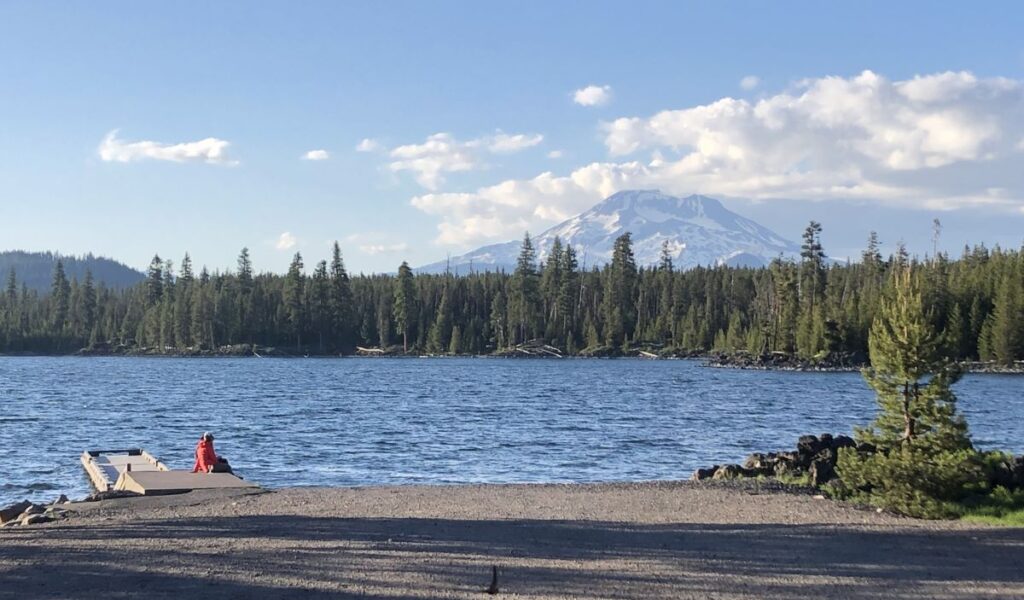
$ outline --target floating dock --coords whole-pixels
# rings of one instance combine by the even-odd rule
[[[146,495],[155,495],[181,493],[199,489],[258,488],[256,484],[245,481],[230,473],[194,473],[182,470],[172,470],[149,453],[142,449],[123,449],[119,450],[94,450],[82,452],[81,462],[93,485],[98,492],[115,491],[128,491]]]

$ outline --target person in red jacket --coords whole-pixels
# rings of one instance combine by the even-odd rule
[[[217,456],[213,445],[214,438],[211,433],[205,432],[197,444],[195,451],[195,463],[192,472],[194,473],[231,472],[225,460]]]

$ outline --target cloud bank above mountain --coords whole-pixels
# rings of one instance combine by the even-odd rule
[[[391,149],[388,154],[392,160],[388,165],[392,172],[411,171],[415,174],[417,183],[428,189],[435,190],[446,181],[443,174],[468,171],[480,168],[484,163],[480,155],[487,153],[496,154],[508,154],[518,152],[538,145],[545,139],[541,134],[507,134],[499,130],[494,135],[477,138],[467,141],[458,140],[452,134],[443,132],[431,135],[421,144],[406,144]],[[356,148],[361,151],[370,140],[365,140]]]
[[[582,166],[563,176],[548,171],[528,179],[511,179],[470,192],[438,192],[439,178],[426,177],[430,193],[413,197],[412,206],[440,218],[438,244],[459,246],[518,237],[525,230],[539,231],[581,211],[616,191],[633,188],[657,188],[676,194],[695,193],[743,197],[767,201],[776,198],[812,200],[856,199],[894,206],[935,210],[974,209],[1024,213],[1024,178],[1018,166],[1024,155],[1024,83],[1007,78],[982,78],[968,72],[944,72],[895,82],[869,70],[852,77],[825,77],[800,81],[785,91],[753,101],[728,97],[706,104],[617,119],[600,125],[609,160]]]

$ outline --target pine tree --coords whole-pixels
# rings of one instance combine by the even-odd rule
[[[991,323],[988,342],[991,358],[1000,364],[1010,366],[1016,360],[1024,357],[1024,298],[1022,298],[1022,274],[1011,265],[1005,271],[1000,282],[991,315]]]
[[[819,223],[811,221],[803,235],[803,243],[801,247],[801,258],[799,288],[801,306],[797,331],[797,348],[800,354],[807,358],[814,358],[824,348],[823,331],[823,310],[820,305],[825,292],[825,271],[824,264],[825,256],[820,239],[822,229]]]
[[[91,334],[96,324],[97,316],[96,312],[97,308],[97,301],[94,280],[91,270],[87,269],[80,296],[80,311],[82,322],[83,334],[87,339]]]
[[[253,269],[249,251],[247,247],[243,247],[237,260],[237,276],[240,288],[244,292],[250,292],[253,282]]]
[[[533,337],[536,333],[540,309],[539,278],[537,271],[535,253],[530,236],[526,233],[522,242],[516,268],[513,275],[509,305],[509,319],[514,329],[510,341],[513,345],[527,340]]]
[[[163,271],[164,279],[162,296],[159,303],[155,309],[159,325],[159,331],[158,336],[160,353],[165,353],[167,349],[176,346],[174,313],[175,295],[175,285],[172,261],[168,260],[164,264]]]
[[[51,325],[52,329],[56,334],[60,335],[64,329],[68,320],[70,300],[70,285],[64,270],[63,261],[57,260],[55,267],[51,290],[51,294],[53,306]]]
[[[441,299],[438,304],[433,324],[428,335],[427,348],[428,352],[435,354],[440,354],[445,352],[448,348],[450,340],[452,323],[452,319],[449,295],[449,288],[445,287],[442,291]]]
[[[577,320],[577,309],[580,294],[578,265],[576,257],[576,252],[571,245],[567,244],[559,257],[561,274],[561,280],[558,292],[558,334],[567,351],[576,346],[578,333]]]
[[[2,331],[3,337],[0,341],[0,349],[8,350],[12,349],[15,340],[20,333],[20,322],[17,299],[17,280],[15,267],[11,267],[7,278],[2,315],[3,319],[2,323],[3,327]]]
[[[415,290],[412,271],[407,262],[403,261],[399,268],[397,277],[394,282],[394,319],[398,330],[402,335],[404,353],[408,353],[409,346],[408,341],[408,336],[416,308],[415,303]]]
[[[560,314],[561,305],[559,301],[559,295],[563,278],[563,248],[560,238],[556,236],[542,270],[540,284],[541,296],[544,304],[545,336],[550,343],[556,337],[560,337],[562,321]]]
[[[862,261],[864,265],[875,269],[879,268],[882,262],[882,258],[880,250],[880,244],[878,236],[875,231],[871,231],[869,235],[868,244],[866,249],[862,254]]]
[[[334,314],[332,303],[332,283],[329,279],[327,266],[327,262],[322,260],[318,263],[314,271],[308,296],[309,300],[309,310],[313,327],[317,336],[319,353],[324,353],[324,338],[332,332],[332,322]]]
[[[966,359],[969,353],[965,344],[968,334],[967,327],[960,304],[956,303],[953,307],[950,312],[943,334],[943,339],[945,347],[949,357],[954,360],[961,360]]]
[[[378,343],[381,348],[387,348],[391,343],[391,323],[393,312],[393,294],[380,294],[377,307],[377,319]]]
[[[185,348],[191,346],[192,342],[191,335],[191,328],[192,302],[193,296],[192,287],[195,281],[190,255],[186,252],[181,265],[181,270],[176,285],[177,289],[174,300],[173,317],[176,343],[179,348]]]
[[[304,305],[305,279],[303,272],[304,266],[301,254],[297,252],[294,256],[285,279],[284,294],[284,303],[290,332],[296,341],[296,349],[301,351],[302,343],[302,336],[305,324],[306,309]]]
[[[150,265],[147,271],[146,285],[147,295],[147,308],[156,305],[162,297],[164,280],[163,271],[163,262],[159,255],[155,255],[151,261]]]
[[[660,254],[658,269],[661,272],[666,272],[670,273],[674,271],[674,265],[670,241],[667,238],[662,244]]]
[[[969,314],[969,335],[965,345],[971,346],[970,342],[973,340],[972,357],[978,357],[982,360],[990,360],[990,358],[982,358],[980,352],[980,347],[984,339],[987,349],[987,342],[988,334],[982,331],[987,318],[987,313],[982,303],[980,296],[975,295],[971,303],[971,308]]]
[[[332,248],[332,255],[330,267],[330,282],[331,286],[330,303],[334,332],[334,342],[341,350],[350,351],[353,345],[351,340],[353,315],[352,306],[353,302],[349,276],[345,267],[339,244],[335,241]]]
[[[190,337],[194,346],[199,350],[206,348],[212,348],[213,344],[211,329],[212,309],[208,291],[209,275],[208,271],[204,268],[197,283],[192,286]]]
[[[254,298],[254,284],[253,269],[248,248],[243,247],[237,260],[237,285],[238,293],[235,302],[235,309],[239,330],[246,336],[244,339],[254,344],[255,331],[256,327],[253,322]]]
[[[626,341],[632,338],[636,323],[637,277],[637,269],[632,249],[631,233],[627,232],[617,238],[614,243],[612,259],[606,273],[602,313],[605,325],[605,343],[615,349],[621,349]]]
[[[507,303],[505,293],[500,288],[491,303],[490,318],[490,326],[494,336],[495,350],[501,350],[507,347]]]
[[[449,354],[458,355],[462,353],[462,337],[459,325],[454,325],[451,332],[451,337],[448,350]]]
[[[772,277],[774,284],[773,311],[775,316],[774,321],[773,349],[784,352],[791,353],[796,350],[797,324],[799,308],[798,282],[794,264],[776,259],[772,264]]]
[[[985,319],[978,336],[977,341],[977,348],[979,359],[985,362],[990,362],[996,360],[993,342],[993,337],[995,317],[994,314],[989,314],[989,316]]]
[[[979,472],[972,464],[974,456],[965,421],[956,409],[956,397],[951,388],[961,377],[957,367],[943,351],[942,338],[934,328],[923,303],[920,276],[909,266],[902,266],[895,274],[872,327],[869,342],[871,367],[864,372],[865,379],[876,394],[879,412],[869,427],[857,429],[858,441],[876,446],[877,452],[868,454],[847,448],[840,452],[838,467],[843,483],[851,490],[858,490],[868,501],[908,515],[934,518],[947,515],[952,511],[951,503],[961,497],[970,486],[978,483]]]

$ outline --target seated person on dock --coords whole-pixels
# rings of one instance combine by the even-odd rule
[[[218,456],[215,452],[213,443],[214,438],[211,433],[205,432],[197,444],[195,452],[195,463],[192,472],[215,473],[231,473],[232,470],[226,459]]]

